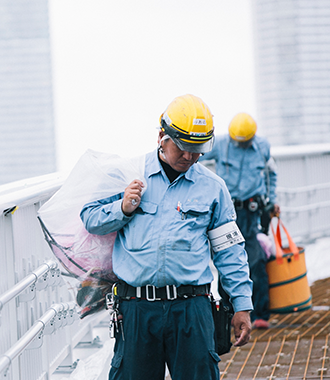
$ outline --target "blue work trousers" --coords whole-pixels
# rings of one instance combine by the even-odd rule
[[[266,270],[267,257],[256,237],[257,233],[260,233],[259,226],[259,211],[253,212],[245,208],[236,211],[237,215],[237,224],[241,231],[245,239],[245,247],[248,257],[250,272],[250,277],[253,282],[253,294],[252,298],[254,307],[254,311],[251,312],[251,321],[258,319],[268,320],[270,316],[269,307],[269,293],[268,276]]]
[[[119,308],[123,318],[124,341],[120,331],[116,335],[116,342],[108,380],[165,380],[165,363],[168,366],[172,380],[219,380],[220,374],[218,365],[220,358],[215,351],[214,328],[210,300],[205,296],[198,296],[185,299],[149,301],[141,299],[121,300]]]

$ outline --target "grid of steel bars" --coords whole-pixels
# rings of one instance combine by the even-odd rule
[[[221,380],[273,379],[282,380],[290,379],[295,380],[330,379],[329,357],[330,313],[330,278],[316,282],[311,288],[313,300],[313,307],[307,311],[296,313],[272,315],[270,322],[272,327],[267,330],[253,330],[250,343],[244,347],[232,349],[230,353],[222,356],[222,360],[220,364]]]

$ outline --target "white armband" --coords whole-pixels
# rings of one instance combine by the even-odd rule
[[[228,248],[234,245],[245,241],[245,240],[235,221],[233,221],[212,230],[208,231],[208,236],[212,247],[214,252],[218,252]]]

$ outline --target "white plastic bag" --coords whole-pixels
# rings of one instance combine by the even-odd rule
[[[38,218],[41,224],[45,237],[53,252],[67,271],[81,282],[104,282],[111,284],[117,279],[112,270],[112,249],[116,236],[116,232],[101,236],[88,233],[85,228],[80,218],[80,212],[84,205],[89,202],[106,198],[123,192],[128,185],[135,179],[143,181],[145,186],[143,192],[147,186],[144,178],[145,156],[130,158],[123,158],[117,155],[112,155],[91,150],[87,150],[81,157],[62,186],[38,211]]]

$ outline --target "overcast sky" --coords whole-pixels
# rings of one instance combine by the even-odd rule
[[[70,169],[87,148],[132,157],[152,150],[156,147],[159,116],[176,96],[190,93],[202,98],[210,108],[214,116],[216,134],[226,133],[229,122],[236,113],[244,111],[257,118],[255,101],[252,26],[250,0],[50,0],[50,16],[54,95],[54,104],[59,170]]]

